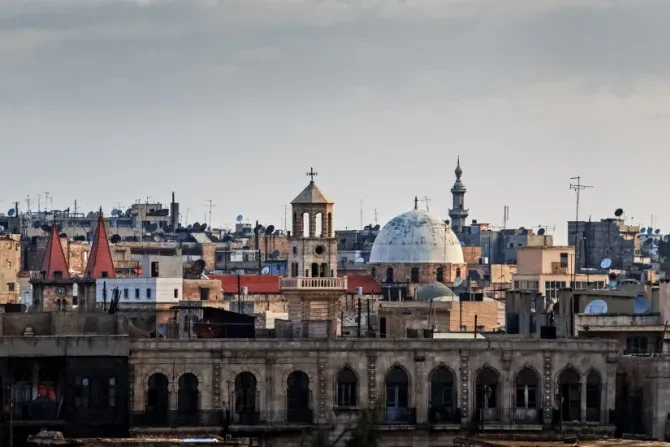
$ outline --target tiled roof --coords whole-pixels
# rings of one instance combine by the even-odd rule
[[[90,254],[88,260],[86,270],[86,276],[92,278],[102,278],[105,271],[108,278],[116,278],[115,269],[104,223],[102,213],[99,214],[97,225]]]
[[[367,295],[370,294],[382,294],[381,286],[371,275],[367,274],[354,274],[340,273],[339,276],[347,276],[347,293],[355,293],[357,287],[363,287],[363,294]]]
[[[240,275],[240,286],[242,287],[247,286],[249,294],[267,293],[276,294],[280,293],[280,275]],[[238,275],[207,275],[211,279],[220,280],[222,288],[224,293],[238,293]]]
[[[54,224],[51,229],[50,235],[41,265],[41,270],[46,280],[55,280],[55,272],[60,272],[61,279],[70,279],[67,263],[58,232],[57,226]]]
[[[306,188],[290,203],[295,204],[333,204],[332,200],[325,195],[316,185],[314,182],[310,182]]]

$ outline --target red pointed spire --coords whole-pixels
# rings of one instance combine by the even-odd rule
[[[42,261],[41,268],[42,280],[70,279],[66,258],[59,237],[57,225],[54,223],[51,229],[51,233],[47,245]]]
[[[99,216],[93,242],[86,269],[86,276],[90,278],[115,278],[115,270],[113,261],[102,214],[102,209],[100,209]]]

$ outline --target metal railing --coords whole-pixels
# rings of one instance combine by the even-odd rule
[[[247,410],[227,412],[226,417],[227,425],[267,426],[265,425],[310,425],[314,424],[314,412],[310,409],[291,409],[283,411],[256,411],[252,409]]]
[[[179,411],[149,411],[133,412],[130,416],[130,425],[136,427],[207,427],[222,426],[224,421],[223,412],[220,410],[201,410],[193,412]]]
[[[280,289],[323,289],[342,290],[347,288],[347,277],[320,277],[316,278],[300,277],[295,277],[291,278],[280,278]]]
[[[453,423],[460,423],[461,417],[460,409],[454,406],[434,405],[429,407],[428,419],[430,423],[436,424]]]
[[[416,424],[416,408],[398,407],[386,407],[383,411],[383,415],[381,422],[383,425],[396,424]]]

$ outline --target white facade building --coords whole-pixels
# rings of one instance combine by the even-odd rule
[[[177,304],[182,299],[183,289],[183,278],[140,277],[138,278],[119,278],[113,279],[107,278],[103,278],[96,280],[96,303],[103,303],[103,292],[106,283],[107,295],[106,300],[109,305],[114,295],[114,291],[118,286],[120,297],[120,304],[147,304],[152,303],[159,304],[163,303],[172,304]]]

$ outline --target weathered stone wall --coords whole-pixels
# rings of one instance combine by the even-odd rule
[[[183,289],[182,300],[187,301],[201,301],[201,289],[208,289],[209,291],[207,300],[203,301],[203,305],[207,305],[208,302],[221,302],[222,300],[221,282],[218,280],[205,280],[183,279]]]
[[[21,256],[20,241],[10,237],[2,236],[0,239],[0,304],[9,303],[17,303],[20,296],[19,280],[18,276],[21,269]]]

